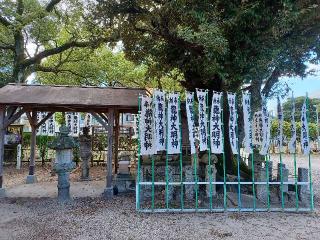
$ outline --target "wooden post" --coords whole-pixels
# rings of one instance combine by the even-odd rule
[[[112,179],[112,159],[113,155],[112,151],[113,143],[113,138],[114,118],[114,109],[109,109],[108,112],[108,147],[107,166],[106,186],[106,188],[104,192],[104,196],[107,198],[112,198],[113,194]]]
[[[4,197],[5,191],[4,193],[3,182],[3,172],[4,154],[4,146],[5,128],[4,124],[5,114],[5,106],[1,105],[3,106],[0,106],[0,197]]]
[[[119,140],[119,133],[120,129],[119,120],[119,113],[120,112],[116,111],[115,116],[115,142],[114,157],[115,161],[114,159],[115,169],[115,174],[119,173],[118,172],[118,156]]]
[[[29,184],[34,183],[36,182],[36,178],[34,174],[35,167],[35,163],[36,145],[36,139],[37,121],[37,113],[36,111],[32,111],[32,114],[30,118],[29,117],[29,121],[31,128],[32,132],[31,133],[31,139],[30,154],[29,173],[29,174],[27,177],[26,183]]]

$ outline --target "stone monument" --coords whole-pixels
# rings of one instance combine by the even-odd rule
[[[75,168],[75,163],[71,160],[73,160],[73,148],[77,146],[77,145],[72,137],[68,136],[70,130],[65,126],[60,126],[60,133],[58,137],[52,142],[49,145],[50,148],[56,150],[56,155],[55,162],[53,167],[54,171],[58,174],[58,201],[63,202],[70,200],[70,187],[69,176],[71,171]]]
[[[89,171],[89,163],[91,159],[92,155],[92,143],[91,138],[89,135],[89,128],[87,127],[83,127],[83,134],[79,136],[80,150],[80,156],[82,161],[81,164],[81,175],[80,179],[84,181],[86,181],[90,180]]]

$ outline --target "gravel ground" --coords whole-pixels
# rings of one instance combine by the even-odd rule
[[[320,165],[319,156],[314,156],[312,161],[316,212],[306,214],[300,213],[211,213],[169,214],[144,214],[135,212],[135,195],[123,195],[117,196],[112,200],[106,201],[101,198],[75,198],[73,203],[62,205],[52,198],[8,198],[0,200],[0,239],[24,239],[80,239],[161,239],[242,239],[320,239],[320,214],[319,210]],[[5,180],[10,188],[17,184],[21,184],[26,176],[13,170],[10,175],[6,168]],[[104,170],[99,172],[99,168],[104,168],[98,166],[96,170],[92,169],[92,174],[98,178],[104,178]],[[50,171],[43,171],[43,181],[56,181],[49,178]],[[303,166],[307,164],[306,158],[298,156],[298,166]],[[289,168],[293,168],[292,159],[284,157],[284,161]],[[76,181],[79,174],[74,173],[71,180]]]

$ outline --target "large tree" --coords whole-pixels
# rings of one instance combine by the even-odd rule
[[[185,79],[182,83],[186,89],[204,88],[223,92],[232,91],[248,90],[252,95],[252,107],[255,112],[261,105],[261,92],[269,98],[277,86],[279,78],[283,76],[304,76],[308,74],[306,65],[308,61],[318,62],[320,57],[320,37],[319,0],[306,1],[302,0],[233,0],[229,1],[215,0],[100,0],[94,15],[98,21],[116,23],[120,30],[126,56],[137,63],[157,63],[158,70],[166,72],[174,68],[179,69],[183,74]],[[228,130],[226,127],[225,138],[226,154],[230,153],[230,148],[228,140]],[[228,161],[228,169],[232,168],[232,161]],[[227,125],[228,113],[224,119]],[[231,159],[229,154],[226,158]]]
[[[57,72],[58,68],[49,68],[43,65],[43,60],[51,57],[57,55],[55,66],[60,67],[69,61],[69,55],[61,55],[66,51],[78,48],[95,48],[104,42],[111,42],[115,39],[116,31],[111,31],[110,28],[99,31],[97,27],[87,14],[93,1],[69,0],[52,0],[48,1],[34,0],[5,0],[0,2],[0,75],[1,79],[0,86],[2,86],[8,82],[24,82],[30,74],[38,71],[51,72]]]

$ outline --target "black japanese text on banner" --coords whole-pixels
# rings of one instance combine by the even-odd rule
[[[291,106],[291,122],[290,127],[291,137],[289,143],[288,142],[289,152],[292,154],[296,152],[296,130],[295,113],[295,101],[292,93]]]
[[[283,114],[282,107],[279,96],[277,99],[277,113],[278,123],[277,144],[278,147],[280,152],[284,151],[283,150]]]
[[[234,154],[238,154],[238,148],[237,143],[238,145],[238,140],[236,132],[237,113],[237,111],[235,103],[236,99],[236,95],[232,93],[228,93],[227,95],[229,108],[229,139],[233,155]]]
[[[302,107],[301,114],[301,143],[302,151],[304,155],[308,155],[310,152],[309,132],[309,130],[307,118],[307,114],[306,99]]]
[[[199,131],[200,151],[204,151],[208,149],[207,130],[207,94],[208,94],[207,90],[197,90],[198,106],[198,111],[199,127]]]
[[[252,148],[253,150],[252,143],[252,135],[251,116],[251,98],[250,94],[246,94],[244,93],[242,97],[243,116],[244,122],[244,134],[245,132],[244,145],[245,151],[248,153],[252,153]]]
[[[156,153],[155,148],[154,133],[154,129],[153,108],[153,102],[151,97],[143,96],[141,96],[141,100],[140,104],[141,108],[140,119],[139,123],[140,139],[140,145],[141,143],[140,150],[140,155],[152,155]]]
[[[196,131],[194,117],[194,93],[192,92],[186,92],[186,104],[187,120],[188,124],[189,138],[191,149],[191,154],[195,154],[196,152]]]
[[[53,114],[48,120],[48,135],[50,136],[54,136],[55,134],[55,114]]]
[[[177,154],[181,152],[180,146],[181,146],[180,126],[179,105],[179,94],[177,93],[171,93],[169,95],[168,93],[168,98],[167,119],[167,125],[168,123],[167,130],[168,130],[167,135],[167,150],[168,154]]]
[[[264,98],[263,97],[262,103],[263,101],[261,114],[262,118],[262,143],[260,151],[261,156],[262,155],[267,155],[269,150],[270,143],[271,137],[271,121]]]
[[[210,128],[211,134],[210,138],[211,150],[212,153],[223,153],[224,148],[223,147],[222,130],[221,109],[222,93],[220,92],[215,92],[213,93],[211,110],[210,121]]]
[[[165,131],[166,127],[165,126],[165,98],[165,92],[159,90],[155,90],[153,94],[154,108],[153,107],[154,111],[155,133],[155,137],[156,149],[158,151],[162,151],[166,150]]]
[[[259,111],[254,113],[252,125],[253,137],[253,145],[261,146],[263,141],[263,124],[262,111]]]

